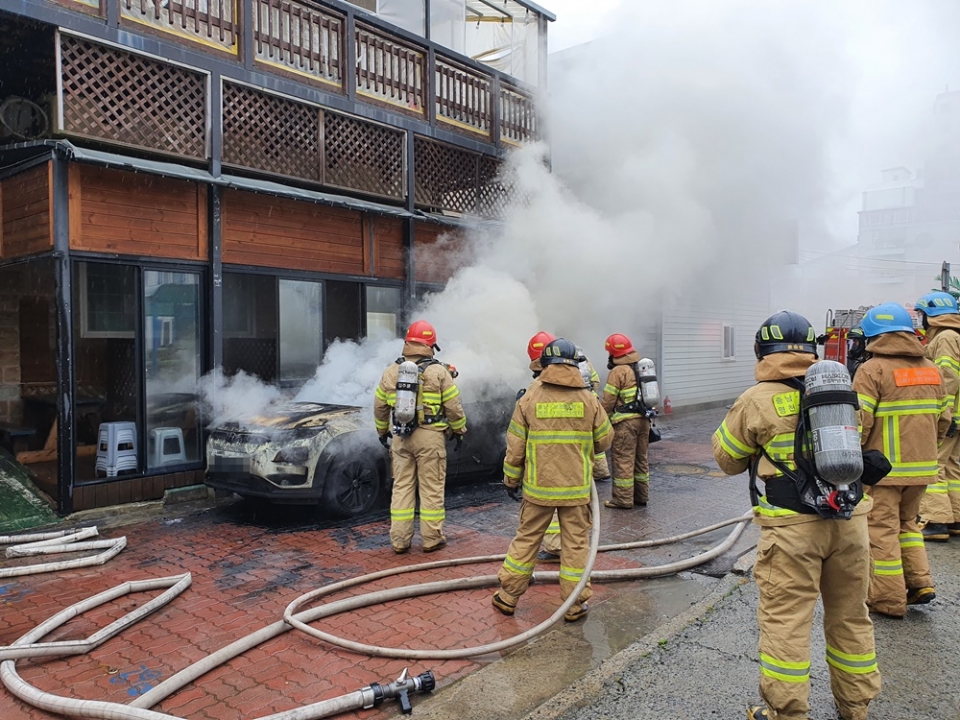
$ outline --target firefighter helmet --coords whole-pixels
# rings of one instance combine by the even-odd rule
[[[545,369],[547,365],[557,364],[563,364],[578,367],[577,356],[577,352],[575,344],[563,338],[558,338],[547,344],[544,348],[541,357],[541,364]]]
[[[756,358],[760,359],[770,354],[785,352],[794,352],[809,353],[816,356],[816,336],[813,326],[806,318],[792,311],[782,311],[770,317],[764,322],[756,333],[754,346]]]
[[[405,342],[410,343],[419,343],[436,348],[436,341],[437,343],[436,333],[432,325],[423,320],[418,320],[410,325],[405,338]]]
[[[915,310],[923,313],[929,317],[934,317],[946,314],[960,314],[957,301],[951,294],[944,292],[936,291],[927,294],[920,298],[914,306]]]
[[[540,331],[530,339],[527,350],[530,360],[534,361],[540,358],[543,351],[547,344],[554,341],[556,337],[549,333],[544,331]]]
[[[891,302],[876,306],[870,309],[861,321],[861,327],[866,338],[872,338],[884,333],[897,332],[914,332],[913,322],[909,313],[903,306]]]
[[[616,359],[634,351],[634,348],[629,338],[622,334],[616,333],[609,336],[605,343],[605,348],[610,356]]]

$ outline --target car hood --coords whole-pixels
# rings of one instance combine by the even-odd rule
[[[361,419],[363,409],[359,407],[311,402],[292,402],[271,408],[265,413],[247,418],[241,423],[225,423],[220,427],[243,427],[247,429],[260,428],[278,430],[290,430],[302,428],[313,428],[326,425],[346,424],[352,427]]]

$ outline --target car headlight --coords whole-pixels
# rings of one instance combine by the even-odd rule
[[[277,464],[300,465],[306,465],[308,461],[310,452],[309,447],[303,446],[298,447],[284,448],[279,451],[273,459],[273,462]]]

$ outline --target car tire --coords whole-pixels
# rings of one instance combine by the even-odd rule
[[[324,507],[332,513],[341,517],[352,517],[364,514],[373,508],[379,498],[383,483],[382,474],[375,459],[363,454],[338,460],[328,473],[323,494]]]

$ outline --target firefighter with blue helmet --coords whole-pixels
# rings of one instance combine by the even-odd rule
[[[878,450],[884,454],[892,467],[888,475],[866,491],[874,502],[868,517],[872,565],[868,603],[871,611],[892,617],[904,617],[908,606],[928,603],[936,597],[929,564],[917,518],[925,488],[938,479],[938,438],[944,437],[951,418],[940,370],[925,354],[908,311],[898,303],[886,303],[869,309],[861,323],[870,356],[859,369],[852,383],[860,402],[861,443],[864,450]]]
[[[947,542],[951,535],[960,535],[960,437],[957,431],[957,423],[960,416],[960,310],[956,299],[947,292],[931,292],[920,298],[914,306],[920,316],[925,333],[926,356],[936,364],[940,370],[948,404],[952,417],[951,424],[939,448],[937,482],[927,486],[920,505],[921,529],[926,541]]]
[[[759,592],[760,693],[764,704],[747,708],[748,720],[771,718],[809,718],[810,638],[818,597],[823,601],[823,624],[832,692],[842,720],[866,720],[868,705],[881,689],[872,625],[865,603],[868,589],[870,550],[867,522],[870,500],[860,500],[847,521],[823,517],[802,503],[798,486],[787,474],[798,471],[794,456],[801,410],[800,389],[807,370],[817,362],[815,330],[803,316],[785,310],[766,319],[756,334],[756,384],[744,392],[735,402],[712,438],[714,456],[721,470],[730,476],[750,470],[755,523],[761,527],[754,576]],[[755,483],[761,479],[763,492]]]

